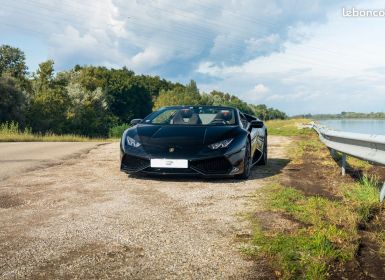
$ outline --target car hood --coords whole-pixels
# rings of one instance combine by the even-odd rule
[[[150,154],[161,154],[169,151],[170,148],[175,149],[175,155],[177,154],[196,153],[203,148],[203,147],[216,142],[234,137],[239,134],[240,126],[198,126],[168,125],[164,126],[156,125],[142,125],[137,125],[136,130],[138,139],[145,151]]]

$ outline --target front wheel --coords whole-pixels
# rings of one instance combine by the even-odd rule
[[[251,153],[250,144],[249,140],[247,140],[245,150],[245,154],[243,162],[244,162],[244,169],[242,173],[238,175],[237,174],[237,178],[242,179],[248,179],[250,175],[251,171],[251,159],[250,155]]]

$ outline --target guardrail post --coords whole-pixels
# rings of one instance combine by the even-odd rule
[[[380,192],[380,202],[384,202],[383,201],[385,197],[385,181],[383,185],[383,186]]]
[[[342,172],[342,176],[345,176],[346,172],[346,154],[342,153],[342,157],[341,162],[342,160],[341,164]]]

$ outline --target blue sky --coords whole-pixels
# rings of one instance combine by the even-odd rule
[[[138,73],[150,74],[185,83],[192,79],[196,80],[201,91],[208,92],[214,89],[233,93],[248,102],[258,104],[263,103],[283,110],[290,114],[313,113],[335,113],[343,111],[385,111],[385,17],[370,18],[366,17],[342,17],[342,9],[385,9],[385,1],[348,1],[270,0],[209,1],[197,0],[178,1],[170,0],[128,0],[86,0],[82,1],[68,0],[45,1],[41,0],[0,0],[0,44],[9,44],[20,48],[26,53],[29,70],[34,72],[39,62],[50,58],[55,60],[56,71],[70,69],[76,64],[103,65],[109,67],[127,67]]]

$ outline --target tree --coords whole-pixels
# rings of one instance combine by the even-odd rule
[[[267,115],[269,114],[267,106],[263,104],[259,104],[261,105],[251,105],[251,106],[253,110],[254,115],[258,117],[259,119],[263,120],[267,120],[269,116]]]
[[[159,95],[155,100],[154,105],[154,109],[158,109],[165,106],[180,105],[197,105],[201,104],[201,97],[198,89],[194,80],[191,81],[185,87],[181,86],[177,86],[171,90],[162,90]]]
[[[139,76],[133,76],[132,78],[136,80],[144,86],[149,93],[153,101],[158,97],[159,93],[163,90],[167,91],[172,89],[176,86],[178,85],[164,79],[160,79],[159,75],[154,77],[153,76],[145,75],[141,75]]]
[[[0,48],[0,76],[7,73],[13,77],[19,79],[24,79],[27,73],[27,67],[25,61],[25,56],[23,52],[19,48],[15,48],[8,45],[2,45]]]
[[[106,89],[106,95],[108,107],[111,113],[118,118],[119,123],[126,123],[133,118],[143,118],[151,112],[152,101],[148,91],[140,82],[135,79],[124,69],[120,70],[111,70],[111,71]]]
[[[47,61],[40,63],[39,66],[38,70],[36,71],[34,83],[36,90],[40,91],[43,90],[47,89],[52,86],[52,84],[54,77],[54,61],[52,60],[47,60]]]
[[[199,90],[195,81],[194,80],[190,80],[190,81],[186,86],[186,92],[196,96],[199,95]]]
[[[253,112],[250,106],[245,102],[241,100],[237,97],[228,93],[224,93],[219,91],[213,91],[209,93],[211,94],[203,94],[202,97],[202,104],[208,105],[225,106],[229,106],[237,108],[243,112],[245,113],[252,114]]]
[[[65,88],[59,84],[55,83],[54,71],[53,67],[54,63],[51,59],[40,64],[33,81],[34,92],[31,97],[28,111],[29,123],[34,132],[46,132],[48,131],[56,133],[65,133],[68,126],[67,117],[67,113],[70,103],[69,97]]]
[[[25,117],[25,104],[26,98],[22,90],[19,86],[15,78],[5,75],[0,78],[0,122],[15,121],[23,125]]]
[[[67,87],[68,94],[70,99],[70,107],[67,116],[69,123],[69,127],[72,133],[90,136],[107,136],[110,126],[116,122],[115,118],[109,113],[107,104],[105,94],[101,88],[98,88],[93,91],[88,90],[81,86],[81,84],[72,81]]]
[[[86,66],[88,67],[82,67],[78,69],[74,71],[80,73],[74,77],[81,85],[81,86],[90,91],[94,91],[98,88],[102,88],[104,89],[107,85],[107,84],[109,77],[111,71],[104,67]],[[134,75],[134,72],[126,70],[127,75]]]
[[[281,119],[286,119],[287,117],[287,115],[283,112],[279,110],[272,108],[267,108],[267,106],[263,104],[259,104],[261,105],[250,105],[253,110],[254,114],[255,115],[260,119],[264,120]]]

